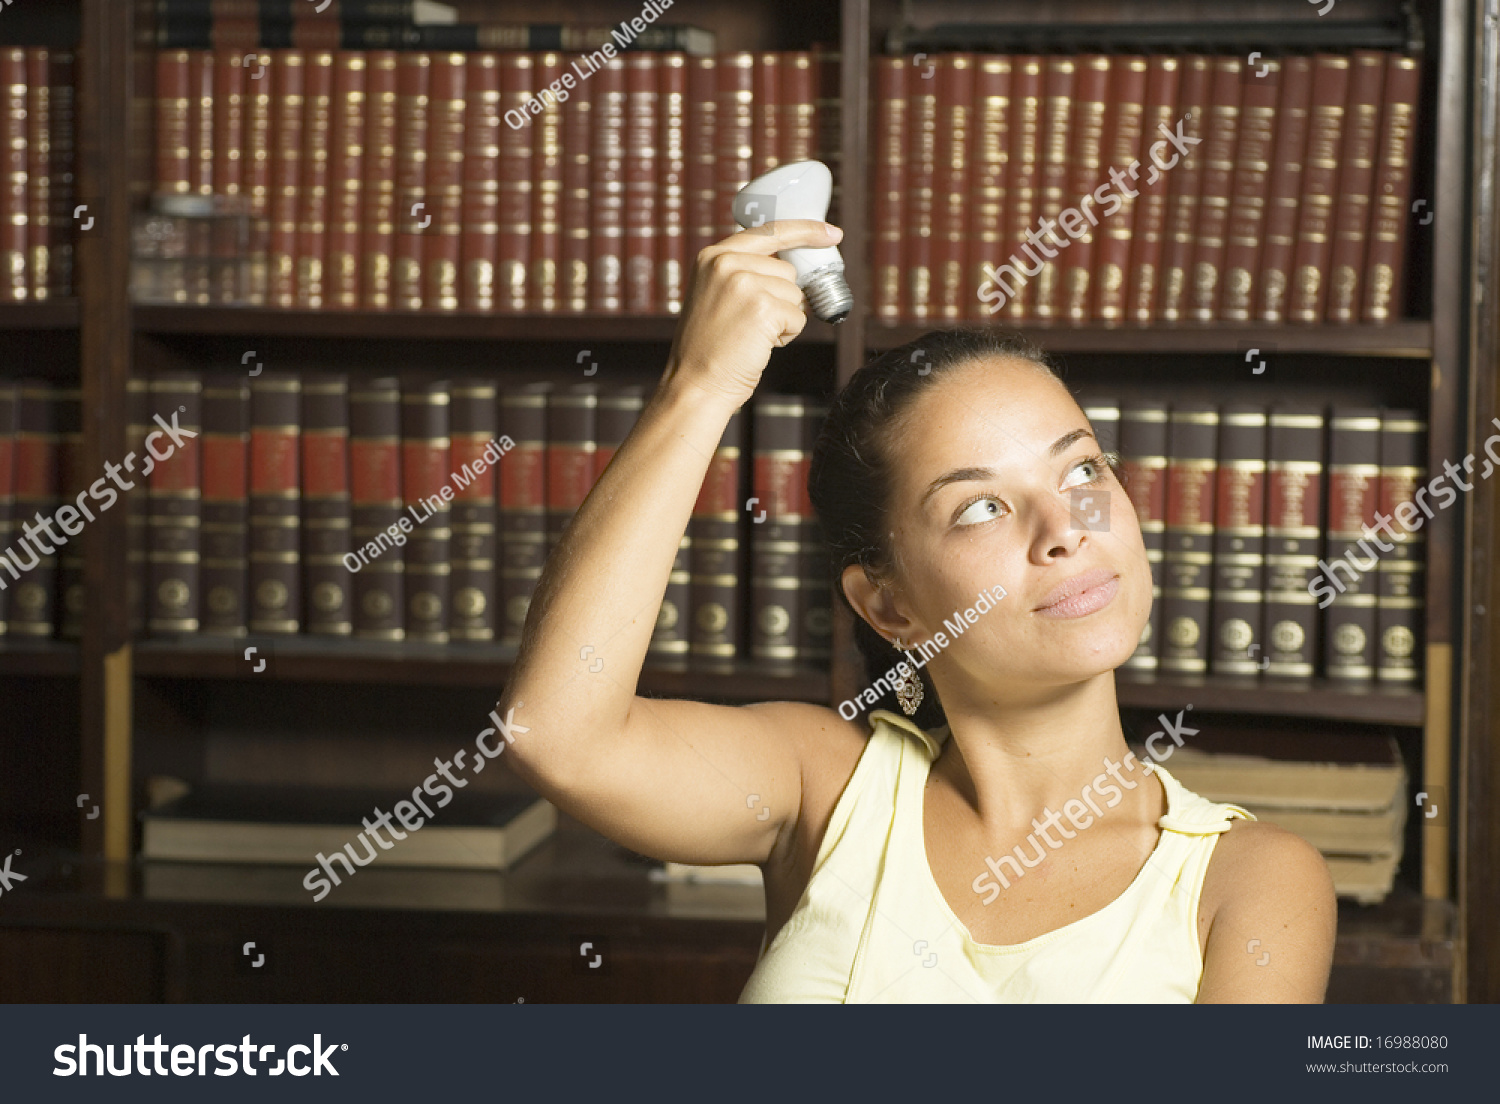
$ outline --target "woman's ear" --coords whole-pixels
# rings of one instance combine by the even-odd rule
[[[841,583],[846,597],[856,614],[866,620],[881,636],[892,641],[899,639],[908,641],[921,636],[921,629],[901,611],[893,587],[873,582],[864,566],[855,564],[846,567],[841,576]]]

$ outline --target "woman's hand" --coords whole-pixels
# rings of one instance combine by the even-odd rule
[[[841,241],[843,231],[816,220],[781,220],[735,234],[702,250],[696,260],[682,320],[676,335],[663,382],[690,385],[739,407],[751,397],[774,348],[784,346],[801,332],[806,322],[803,293],[796,283],[794,265],[775,256],[778,251],[799,247],[825,247]]]

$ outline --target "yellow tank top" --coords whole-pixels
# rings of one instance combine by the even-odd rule
[[[1157,822],[1162,832],[1144,867],[1121,895],[1099,911],[1018,945],[977,943],[951,909],[930,872],[923,841],[922,810],[926,775],[949,733],[947,727],[927,733],[902,716],[879,709],[871,714],[873,733],[833,811],[808,884],[791,917],[761,954],[739,1002],[937,1003],[1193,1003],[1203,971],[1196,918],[1203,880],[1219,834],[1229,829],[1232,817],[1255,818],[1240,806],[1213,803],[1188,790],[1157,765],[1169,809]]]

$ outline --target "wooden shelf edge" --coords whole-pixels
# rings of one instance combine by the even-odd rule
[[[1263,353],[1393,357],[1431,360],[1433,347],[1433,325],[1425,320],[1408,320],[1384,325],[1309,326],[1273,325],[1213,325],[1144,327],[1000,325],[994,328],[1020,331],[1050,353],[1116,353],[1243,354],[1254,347]],[[986,325],[972,320],[934,320],[925,324],[871,322],[867,328],[866,346],[874,352],[906,344],[935,329]]]
[[[61,298],[54,300],[27,302],[0,303],[0,330],[62,330],[77,329],[80,321],[80,310],[77,298]]]
[[[40,676],[78,676],[81,670],[80,648],[73,642],[42,639],[27,642],[16,638],[0,639],[0,677],[11,676],[33,677]]]
[[[1122,670],[1116,680],[1118,702],[1122,707],[1180,709],[1189,703],[1199,710],[1313,718],[1419,728],[1425,723],[1425,695],[1421,691],[1398,689],[1377,684],[1355,687],[1334,685],[1325,679],[1284,683],[1232,677],[1168,677],[1126,673]]]

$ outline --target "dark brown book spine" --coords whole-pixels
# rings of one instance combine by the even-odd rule
[[[326,261],[334,81],[334,53],[325,50],[307,52],[305,60],[303,143],[297,213],[295,305],[304,309],[320,309],[326,305],[327,291]]]
[[[1308,588],[1320,569],[1325,417],[1319,407],[1303,405],[1273,405],[1269,417],[1267,514],[1266,602],[1263,637],[1271,660],[1264,672],[1270,676],[1310,679],[1314,674],[1318,649],[1316,600]]]
[[[506,443],[498,440],[497,386],[491,381],[456,380],[451,389],[451,462],[454,491],[450,553],[451,571],[451,635],[454,640],[493,641],[496,629],[497,523],[495,466]]]
[[[1422,672],[1426,583],[1426,540],[1422,529],[1408,529],[1399,523],[1398,512],[1415,519],[1418,508],[1415,502],[1416,491],[1426,488],[1427,423],[1417,410],[1385,410],[1382,415],[1380,456],[1379,507],[1375,522],[1381,530],[1368,538],[1382,552],[1378,572],[1376,673],[1379,681],[1409,685],[1420,681]]]
[[[700,251],[717,240],[721,220],[718,213],[717,166],[718,73],[716,57],[690,57],[688,64],[687,114],[685,144],[687,193],[686,226],[686,266],[689,274]]]
[[[51,86],[50,107],[50,132],[51,214],[49,273],[49,293],[51,297],[73,295],[75,180],[76,55],[70,51],[51,49],[50,53],[49,80]]]
[[[901,316],[904,320],[921,321],[932,317],[933,305],[932,270],[933,245],[934,189],[937,161],[938,84],[935,62],[909,75],[907,81],[907,126],[906,163],[903,175],[904,193],[902,200],[902,285]]]
[[[432,71],[433,54],[427,52],[400,52],[397,63],[397,103],[395,204],[395,233],[392,245],[392,302],[395,309],[420,310],[423,306],[423,271],[424,237],[433,220],[428,188]]]
[[[0,280],[0,301],[22,301],[27,298],[28,210],[27,66],[25,47],[0,47],[0,79],[3,83],[4,153],[0,160],[3,179],[0,183],[0,262],[5,266]]]
[[[801,528],[798,580],[801,613],[796,640],[800,661],[811,666],[826,668],[832,656],[833,595],[829,579],[829,553],[821,526],[817,518],[804,480],[803,492],[806,520]],[[813,400],[806,403],[802,420],[802,442],[804,453],[810,458],[829,409],[828,403]]]
[[[753,406],[753,453],[750,599],[751,603],[751,656],[762,661],[787,665],[803,659],[797,640],[805,609],[801,570],[805,535],[812,515],[806,487],[809,457],[804,446],[804,419],[808,410],[806,401],[796,396],[770,394],[756,400]]]
[[[53,279],[51,271],[53,224],[52,177],[54,156],[51,143],[53,129],[52,116],[51,51],[44,47],[27,48],[27,269],[26,278],[29,297],[37,300],[49,298]]]
[[[300,479],[301,381],[295,374],[267,370],[251,380],[250,513],[249,590],[251,632],[291,634],[301,631]]]
[[[547,528],[548,550],[556,546],[568,524],[592,487],[596,473],[595,460],[599,387],[595,383],[573,384],[548,395],[546,431],[547,475]]]
[[[660,124],[658,136],[660,158],[657,229],[654,258],[654,290],[657,308],[669,314],[680,314],[684,302],[690,259],[686,251],[688,198],[687,125],[688,79],[687,56],[680,52],[668,52],[658,58],[658,85]],[[797,68],[793,65],[785,72],[787,81],[796,81]],[[811,102],[809,62],[801,72],[807,74],[809,111]]]
[[[161,429],[154,429],[146,438],[150,509],[149,548],[148,630],[154,634],[195,633],[200,628],[201,488],[200,447],[197,436],[202,426],[202,381],[194,372],[176,371],[155,374],[150,381],[150,404],[157,419],[176,423],[194,435],[176,446]]]
[[[1104,226],[1098,231],[1090,282],[1092,309],[1083,315],[1117,325],[1125,320],[1127,287],[1135,209],[1144,180],[1139,163],[1143,149],[1142,128],[1145,117],[1149,63],[1145,56],[1127,55],[1112,59],[1108,97],[1108,116],[1101,167],[1121,174],[1117,179],[1123,184],[1104,202],[1115,201],[1114,213],[1102,212]],[[1103,191],[1103,184],[1097,179],[1088,186]]]
[[[532,131],[532,194],[530,249],[530,310],[540,313],[555,313],[563,308],[561,261],[564,152],[563,143],[563,104],[555,96],[547,96],[530,124]],[[551,87],[564,76],[564,57],[560,52],[548,51],[535,55],[537,87]]]
[[[270,233],[272,209],[273,177],[273,54],[267,50],[245,52],[240,49],[242,68],[247,69],[244,168],[244,188],[249,200],[251,220],[249,279],[251,302],[264,306],[269,300]]]
[[[1264,229],[1264,242],[1255,289],[1254,312],[1258,321],[1285,322],[1289,305],[1290,278],[1296,246],[1310,117],[1314,63],[1312,58],[1293,55],[1282,60],[1281,86]]]
[[[777,167],[784,159],[781,154],[780,109],[782,58],[778,52],[767,51],[755,54],[752,88],[753,122],[752,127],[752,157],[751,176],[757,177]]]
[[[720,54],[717,61],[716,153],[715,241],[740,230],[731,213],[733,197],[754,177],[754,110],[753,99],[755,55],[744,51]]]
[[[988,269],[1000,267],[1008,259],[1003,255],[1008,167],[1012,61],[1008,55],[980,54],[975,61],[974,98],[970,129],[974,144],[967,201],[972,221],[968,236],[965,267],[962,275],[964,316],[973,321],[988,319],[989,307],[978,293],[988,279]]]
[[[1125,309],[1125,316],[1132,324],[1145,325],[1155,320],[1159,293],[1163,250],[1168,222],[1171,176],[1160,169],[1151,153],[1154,148],[1166,159],[1161,127],[1172,129],[1179,117],[1177,111],[1180,71],[1179,58],[1155,54],[1149,62],[1140,148],[1141,176],[1132,232]]]
[[[1337,323],[1358,322],[1363,304],[1366,249],[1372,206],[1372,190],[1378,154],[1387,57],[1381,50],[1356,50],[1353,56],[1341,163],[1333,213],[1326,321]]]
[[[743,655],[744,545],[742,535],[745,513],[741,506],[746,415],[739,409],[731,417],[708,468],[689,524],[691,588],[691,616],[690,649],[695,665],[707,670],[727,670]]]
[[[1332,243],[1334,206],[1340,172],[1340,159],[1344,144],[1345,114],[1350,82],[1350,58],[1341,55],[1319,54],[1315,59],[1307,149],[1303,173],[1303,186],[1289,300],[1288,318],[1293,322],[1314,323],[1323,321],[1327,296],[1327,272]]]
[[[1006,286],[1005,298],[997,305],[1002,308],[1000,316],[1012,321],[1024,321],[1031,317],[1032,287],[1028,281],[1031,275],[1040,273],[1046,262],[1045,254],[1028,253],[1036,269],[1025,268],[1022,250],[1036,248],[1028,243],[1028,235],[1035,232],[1040,211],[1041,152],[1043,136],[1043,59],[1035,54],[1015,57],[1012,70],[1011,117],[1011,141],[1007,188],[1006,229],[1007,258],[1014,257],[1025,269],[1024,273],[1008,273],[1012,286]]]
[[[1135,651],[1125,664],[1129,669],[1156,671],[1159,667],[1164,583],[1165,531],[1167,512],[1168,415],[1166,403],[1151,401],[1131,401],[1122,404],[1120,415],[1120,446],[1125,488],[1135,509],[1153,580],[1153,602],[1151,614]]]
[[[595,126],[594,87],[596,82],[591,80],[578,85],[563,106],[562,136],[563,154],[560,282],[563,310],[574,313],[588,312],[590,302],[591,214],[592,190],[592,132]]]
[[[524,119],[524,97],[513,92],[514,102],[505,102],[507,92],[502,90],[502,54],[482,51],[469,57],[466,78],[466,116],[464,136],[462,234],[462,305],[465,310],[493,312],[504,285],[499,276],[501,189],[511,183],[512,164],[528,164],[530,129],[542,125],[540,118],[515,127],[501,123],[506,110],[518,110]],[[518,84],[530,79],[530,57],[524,55],[507,55],[505,63],[519,71]],[[517,144],[526,145],[524,153],[508,160],[507,149]],[[530,212],[522,220],[523,227],[530,222]],[[521,196],[511,195],[512,205]]]
[[[335,65],[329,155],[330,159],[327,240],[327,260],[324,279],[326,305],[339,310],[357,310],[361,301],[362,219],[364,193],[366,108],[368,81],[367,57],[355,51],[339,51],[335,56]]]
[[[352,576],[353,634],[356,638],[392,641],[404,640],[404,555],[411,523],[403,512],[401,448],[401,395],[397,379],[379,378],[354,385],[350,391],[350,462],[352,557],[348,562]]]
[[[1077,231],[1060,240],[1071,243],[1059,257],[1058,317],[1076,325],[1089,320],[1096,238],[1102,236],[1096,228],[1102,214],[1094,208],[1098,201],[1093,193],[1102,176],[1107,180],[1103,159],[1108,117],[1112,59],[1104,55],[1086,54],[1079,57],[1075,78],[1075,95],[1070,130],[1066,202],[1069,208],[1076,207],[1082,218],[1066,220]]]
[[[626,126],[626,59],[621,55],[615,57],[596,73],[590,82],[593,86],[593,114],[591,135],[589,309],[592,313],[621,313],[624,303],[624,265]]]
[[[970,150],[974,146],[971,128],[975,74],[975,57],[971,53],[943,54],[936,73],[938,110],[932,220],[932,308],[934,317],[956,321],[963,317],[967,298],[975,292],[965,284],[969,209]]]
[[[164,50],[157,52],[155,70],[156,81],[155,114],[156,160],[154,191],[167,194],[187,194],[192,188],[191,105],[191,50]],[[7,89],[6,111],[7,189],[13,174],[16,144],[15,91],[18,74],[24,72],[24,48],[7,48],[0,52],[0,73]],[[19,81],[24,87],[24,76]]]
[[[596,444],[592,481],[597,482],[636,423],[644,407],[645,391],[641,386],[628,385],[611,387],[601,393],[598,404],[596,427]]]
[[[55,524],[68,537],[77,537],[87,522],[93,520],[94,513],[83,500],[88,497],[89,478],[85,476],[82,395],[80,388],[66,388],[54,392],[59,432],[59,481],[61,504],[54,518]],[[86,598],[84,546],[81,540],[71,539],[59,548],[57,593],[58,633],[62,638],[77,640],[82,636]]]
[[[465,226],[465,175],[467,54],[448,52],[432,55],[429,113],[429,142],[424,220],[431,223],[423,229],[423,305],[427,310],[456,311],[461,304],[461,273],[463,237]],[[524,309],[525,291],[524,286],[511,297],[519,296],[520,309]],[[529,178],[524,207],[529,218]],[[524,283],[525,259],[519,268]]]
[[[414,524],[406,554],[406,627],[408,639],[442,643],[450,639],[450,586],[451,504],[453,497],[451,478],[450,396],[447,380],[402,389],[402,479],[404,508]]]
[[[202,503],[202,538],[200,568],[201,609],[200,632],[239,638],[248,632],[247,578],[248,574],[248,469],[250,430],[250,386],[247,377],[225,373],[206,374],[202,381],[203,430],[201,436]]]
[[[24,636],[52,636],[57,625],[56,593],[59,535],[48,525],[59,504],[59,437],[55,391],[40,379],[17,380],[17,427],[14,439],[14,518],[7,562],[0,565],[10,576],[11,596],[7,618],[10,634]]]
[[[1209,322],[1215,319],[1219,302],[1241,121],[1240,109],[1244,62],[1238,57],[1216,57],[1213,62],[1209,112],[1201,152],[1200,196],[1194,236],[1193,266],[1188,297],[1188,317],[1197,322]]]
[[[7,609],[9,605],[9,581],[5,576],[5,565],[9,563],[10,550],[19,527],[14,524],[15,506],[15,452],[17,421],[17,394],[15,386],[8,381],[0,380],[0,638],[8,632]]]
[[[876,89],[872,210],[873,314],[880,320],[893,323],[902,318],[903,258],[903,203],[905,191],[908,102],[906,92],[910,66],[905,57],[879,57],[874,59]]]
[[[1251,321],[1257,292],[1255,279],[1259,271],[1261,248],[1273,170],[1272,153],[1277,133],[1277,115],[1280,99],[1281,61],[1268,60],[1245,70],[1245,86],[1242,97],[1239,140],[1231,191],[1222,285],[1218,316],[1225,321]]]
[[[547,515],[548,491],[548,396],[552,386],[543,382],[506,389],[501,396],[501,431],[515,443],[501,463],[499,492],[501,643],[512,645],[519,644],[529,605],[549,550]]]
[[[391,310],[393,305],[393,249],[397,214],[396,175],[398,120],[398,55],[393,51],[371,51],[367,56],[366,125],[365,134],[362,199],[361,290],[363,308],[367,310]]]
[[[1169,461],[1167,473],[1167,514],[1165,539],[1162,636],[1159,648],[1162,671],[1191,674],[1207,673],[1208,633],[1212,592],[1215,502],[1219,413],[1211,404],[1189,403],[1173,407],[1169,419]]]
[[[306,89],[306,55],[300,49],[272,50],[273,61],[269,74],[272,81],[272,147],[268,258],[268,303],[274,307],[288,308],[296,306],[296,275],[298,236],[298,221],[303,173],[304,133],[304,109]]]
[[[1374,525],[1379,504],[1381,415],[1376,408],[1333,407],[1329,422],[1327,559],[1320,565],[1324,577],[1336,593],[1324,612],[1325,674],[1331,680],[1367,681],[1375,678],[1379,552],[1363,535]]]
[[[1213,674],[1256,675],[1268,661],[1261,636],[1264,604],[1267,413],[1265,407],[1248,404],[1230,404],[1221,411],[1213,545],[1211,663]]]
[[[1385,323],[1401,316],[1405,293],[1404,276],[1417,108],[1421,84],[1420,62],[1414,58],[1390,55],[1385,86],[1385,104],[1374,184],[1362,318],[1365,322]]]
[[[352,521],[349,464],[349,385],[347,377],[339,375],[307,375],[302,382],[303,423],[301,439],[302,459],[302,532],[307,632],[319,635],[346,636],[352,633],[352,607],[347,556],[351,553]]]
[[[149,504],[146,480],[135,466],[137,459],[144,456],[144,438],[155,426],[150,420],[148,380],[141,378],[129,378],[126,385],[126,458],[122,463],[123,471],[119,477],[124,494],[127,523],[127,606],[132,636],[142,636],[146,630],[146,599],[149,583],[148,540]],[[127,472],[135,474],[133,479],[125,477]]]
[[[1183,58],[1179,86],[1178,119],[1167,128],[1175,131],[1177,121],[1181,121],[1184,141],[1190,148],[1185,152],[1168,149],[1162,154],[1163,162],[1173,166],[1162,172],[1170,178],[1168,220],[1163,246],[1161,282],[1155,320],[1180,323],[1190,317],[1193,267],[1205,155],[1202,143],[1206,140],[1212,91],[1213,59],[1203,55],[1188,55]]]
[[[661,111],[657,57],[643,52],[626,54],[626,88],[622,174],[624,186],[622,272],[624,309],[633,315],[657,312],[655,259],[660,212],[658,173],[662,154],[658,147]]]
[[[1042,232],[1039,236],[1046,262],[1032,282],[1032,317],[1044,323],[1061,318],[1063,307],[1063,269],[1070,240],[1056,225],[1058,218],[1069,205],[1070,163],[1079,67],[1088,63],[1090,56],[1049,56],[1045,65],[1039,196]]]

